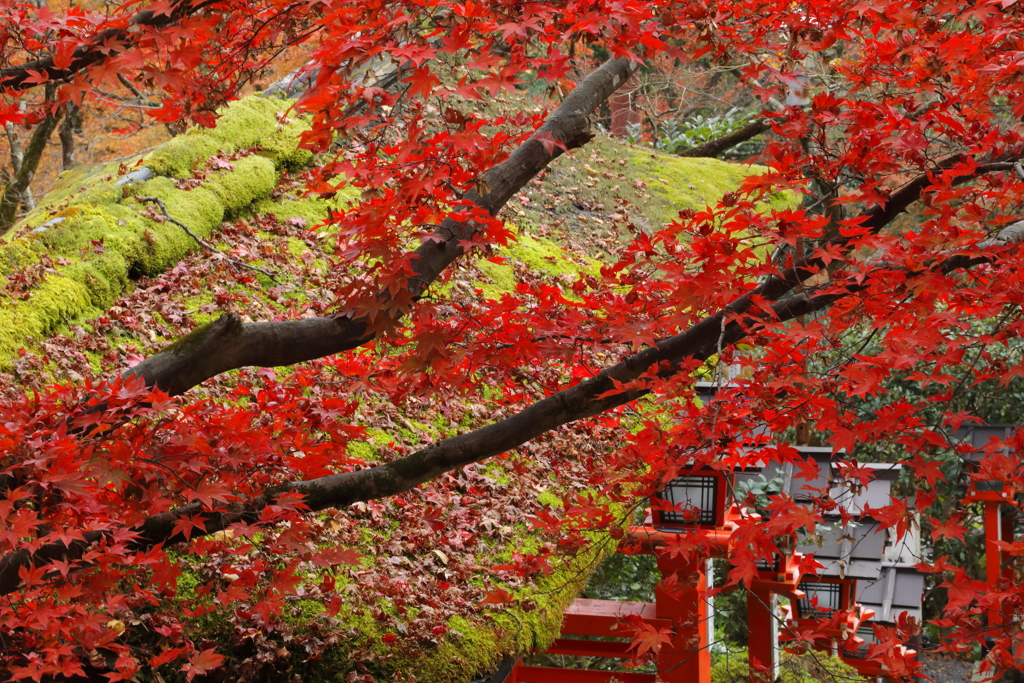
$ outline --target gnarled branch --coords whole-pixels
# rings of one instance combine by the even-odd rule
[[[157,13],[153,10],[143,10],[128,19],[123,27],[113,27],[98,32],[86,43],[73,52],[66,66],[57,67],[53,55],[41,58],[16,66],[0,69],[0,86],[9,91],[21,91],[31,89],[43,83],[63,82],[69,80],[77,73],[106,59],[110,52],[110,46],[122,43],[130,45],[137,27],[161,28],[175,24],[183,18],[211,5],[217,0],[194,3],[186,2],[179,3],[170,13]],[[45,77],[45,81],[39,78],[39,73]]]

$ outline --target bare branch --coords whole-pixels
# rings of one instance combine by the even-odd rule
[[[228,256],[219,250],[214,246],[197,235],[185,224],[175,219],[169,214],[163,201],[157,197],[147,196],[136,196],[135,199],[141,203],[155,203],[168,221],[180,228],[203,248],[219,256],[235,266],[263,274],[280,285],[280,282],[275,275],[261,268],[237,260]]]
[[[770,127],[767,120],[759,118],[750,122],[738,130],[716,139],[697,146],[676,152],[677,156],[692,158],[716,158],[722,153],[767,131]]]

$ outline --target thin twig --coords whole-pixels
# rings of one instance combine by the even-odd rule
[[[149,196],[137,196],[136,200],[141,203],[156,203],[166,219],[181,228],[201,246],[209,251],[219,255],[233,265],[255,271],[263,274],[276,283],[282,284],[273,274],[259,267],[248,264],[230,257],[197,235],[186,225],[170,216],[163,201],[157,197]]]

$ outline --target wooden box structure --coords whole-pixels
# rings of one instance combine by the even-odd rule
[[[860,468],[870,470],[875,478],[865,486],[854,486],[842,480],[838,469],[833,463],[832,449],[825,447],[797,447],[798,451],[818,466],[818,475],[809,481],[791,476],[792,465],[785,466],[785,491],[796,500],[808,500],[819,491],[827,489],[830,497],[838,503],[846,517],[851,517],[855,520],[843,523],[843,514],[839,511],[825,515],[826,527],[819,542],[807,542],[798,546],[797,551],[805,555],[814,554],[816,560],[825,567],[817,573],[822,577],[875,579],[879,575],[887,537],[881,530],[881,523],[865,513],[871,508],[879,508],[890,504],[891,485],[900,474],[901,466],[897,464],[881,463],[860,464]],[[837,459],[841,459],[845,452],[840,451]]]
[[[879,576],[876,580],[858,579],[856,588],[858,599],[864,607],[874,612],[873,620],[877,623],[894,624],[901,613],[905,612],[920,623],[922,619],[922,598],[924,590],[925,576],[912,565],[904,564],[891,564],[883,567]]]

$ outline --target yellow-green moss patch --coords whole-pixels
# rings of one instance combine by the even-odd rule
[[[171,216],[204,239],[225,220],[246,214],[263,201],[268,201],[279,179],[278,168],[296,168],[310,159],[309,153],[298,148],[298,135],[310,127],[302,119],[282,119],[289,102],[252,96],[232,104],[223,113],[214,129],[194,129],[160,146],[141,161],[156,175],[147,181],[124,182],[116,165],[109,164],[66,172],[40,205],[0,242],[0,278],[38,269],[33,289],[25,296],[5,296],[0,279],[0,369],[8,369],[19,349],[37,343],[61,327],[77,322],[107,307],[130,288],[132,277],[157,275],[199,247],[184,230],[135,200],[138,195],[161,198]],[[260,151],[231,160],[231,168],[209,173],[197,187],[179,188],[173,179],[191,176],[196,163],[214,154],[242,150]],[[302,201],[301,213],[316,221],[324,214],[323,204],[316,212],[317,200]],[[136,169],[138,164],[127,163],[124,168]]]

